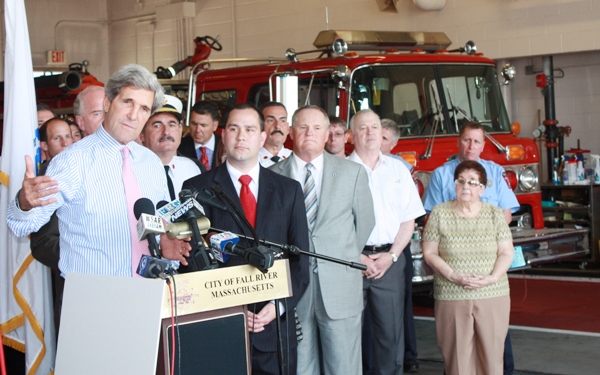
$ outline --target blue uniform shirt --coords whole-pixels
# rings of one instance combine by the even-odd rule
[[[501,166],[491,161],[480,159],[477,161],[483,166],[487,173],[488,183],[480,200],[489,203],[499,207],[503,210],[511,208],[511,212],[515,212],[519,209],[520,205],[513,191],[508,186],[503,176],[504,170]],[[456,199],[456,190],[454,180],[454,172],[460,161],[457,157],[435,170],[425,193],[424,208],[429,214],[434,206],[441,203]]]

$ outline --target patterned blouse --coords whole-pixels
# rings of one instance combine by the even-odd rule
[[[428,219],[423,236],[423,241],[438,242],[439,255],[453,270],[464,273],[490,275],[497,259],[498,243],[506,241],[512,241],[511,231],[505,221],[503,212],[499,207],[483,202],[481,210],[477,216],[472,218],[461,217],[454,209],[453,201],[448,201],[434,207]],[[509,295],[509,284],[505,273],[498,282],[476,290],[467,289],[451,282],[442,276],[435,274],[434,279],[434,299],[439,300],[466,300],[483,299]]]

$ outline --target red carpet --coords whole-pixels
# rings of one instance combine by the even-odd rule
[[[509,278],[511,293],[511,310],[510,325],[557,329],[600,333],[600,282],[591,282],[567,281],[551,279],[525,279],[519,276]],[[424,316],[433,317],[433,308],[414,306],[415,316]]]

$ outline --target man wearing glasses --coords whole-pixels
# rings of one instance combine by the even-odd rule
[[[484,129],[478,121],[473,121],[464,124],[460,129],[458,145],[458,157],[449,161],[434,171],[425,195],[424,204],[425,211],[429,214],[435,205],[451,200],[456,199],[454,176],[454,171],[460,162],[467,160],[477,161],[485,168],[488,178],[486,189],[480,199],[485,202],[498,206],[503,210],[505,218],[508,225],[512,220],[512,213],[517,211],[520,205],[515,195],[504,178],[505,174],[503,167],[491,161],[484,160],[479,157],[485,146],[485,136]],[[509,333],[505,341],[504,360],[504,374],[512,374],[514,370],[514,361]],[[458,181],[458,183],[467,184],[472,181]]]

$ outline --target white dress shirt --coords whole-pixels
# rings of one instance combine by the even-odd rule
[[[354,151],[347,159],[363,165],[368,173],[369,185],[373,199],[376,224],[367,242],[367,246],[376,246],[393,243],[401,224],[424,215],[425,211],[413,180],[408,170],[400,161],[380,153],[379,159],[373,170],[365,164]]]

